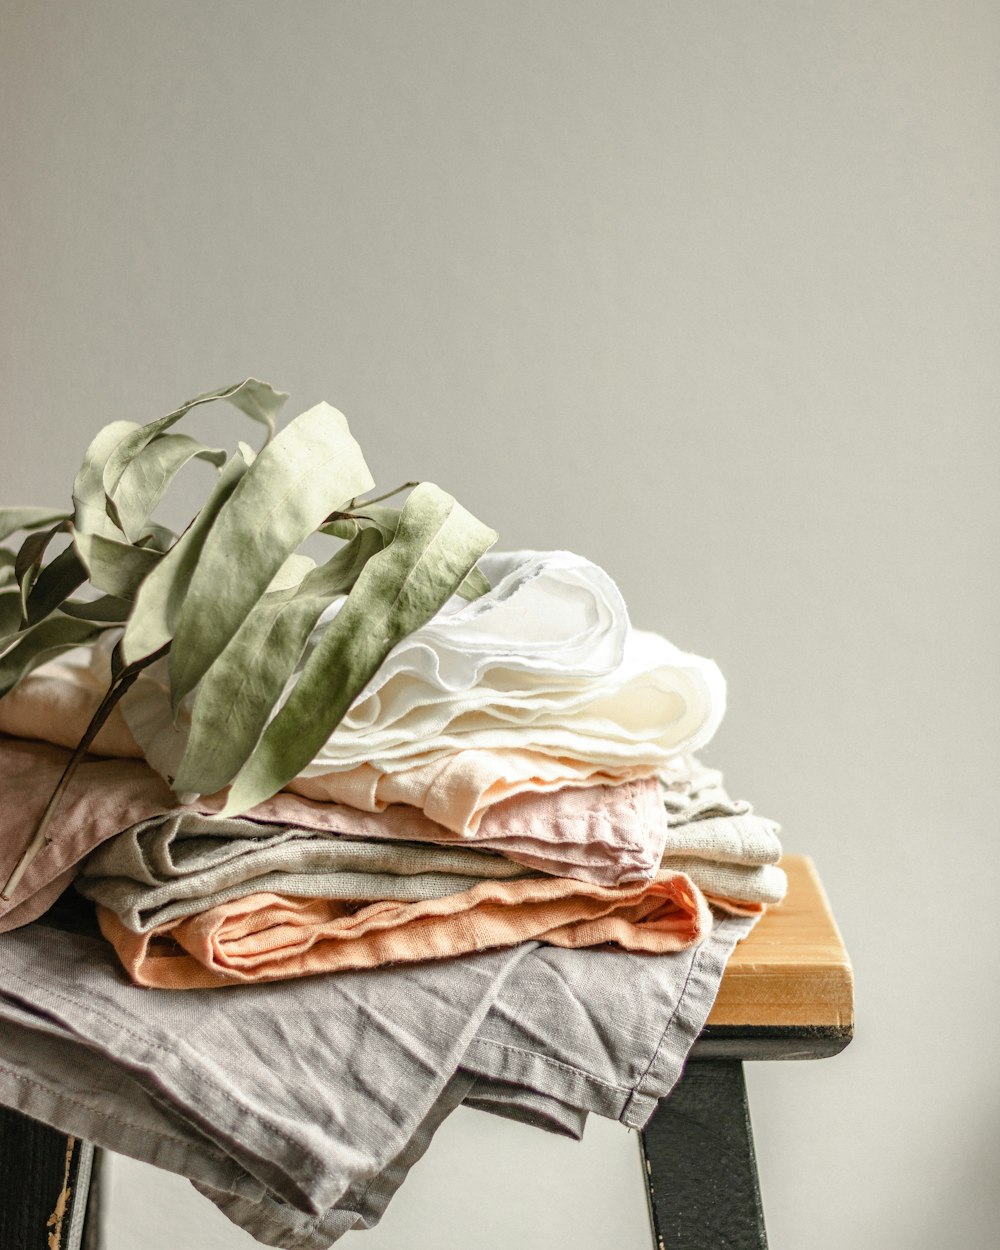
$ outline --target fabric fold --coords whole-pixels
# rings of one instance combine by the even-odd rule
[[[417,808],[394,803],[377,814],[281,792],[246,814],[265,833],[278,826],[356,837],[467,846],[498,852],[533,869],[612,885],[651,880],[658,869],[668,828],[655,780],[649,779],[612,786],[515,795],[489,808],[467,840],[431,820]],[[50,822],[49,840],[29,867],[13,899],[0,906],[0,932],[38,917],[76,875],[80,861],[116,834],[146,821],[172,819],[182,813],[209,818],[221,807],[221,796],[208,796],[189,808],[180,808],[165,782],[141,760],[84,758]],[[0,871],[9,872],[29,839],[68,759],[67,749],[36,741],[3,736],[0,741]]]
[[[282,980],[318,974],[453,958],[471,952],[515,946],[534,939],[571,949],[613,943],[625,949],[661,954],[681,950],[702,941],[711,930],[712,918],[703,895],[683,873],[660,872],[651,884],[611,888],[568,879],[537,877],[512,881],[484,881],[461,893],[411,903],[379,902],[354,907],[341,901],[267,894],[249,895],[139,934],[128,930],[108,908],[97,908],[101,928],[136,985],[168,989],[197,989],[243,982]]]
[[[787,891],[787,877],[783,869],[775,865],[746,865],[738,863],[715,862],[699,857],[672,855],[663,859],[663,866],[688,875],[703,892],[713,897],[739,904],[776,905],[782,903]]]
[[[263,986],[222,994],[210,990],[155,996],[127,982],[105,942],[37,925],[1,936],[0,1020],[10,1004],[44,1015],[71,1046],[71,1063],[38,1075],[44,1094],[30,1085],[36,1074],[31,1056],[25,1056],[18,1075],[4,1029],[0,1031],[0,1099],[59,1126],[65,1113],[78,1133],[112,1149],[119,1149],[118,1119],[141,1125],[144,1109],[115,1103],[105,1080],[108,1103],[86,1097],[86,1066],[78,1075],[74,1062],[95,1051],[104,1065],[129,1074],[173,1113],[172,1136],[183,1143],[190,1125],[212,1153],[227,1160],[239,1193],[272,1194],[295,1209],[315,1216],[336,1205],[354,1181],[379,1175],[403,1149],[442,1092],[494,998],[500,981],[515,968],[529,947],[466,957],[459,973],[451,962]],[[204,1174],[193,1159],[188,1176]]]
[[[531,876],[532,871],[500,855],[466,847],[352,837],[293,826],[267,825],[240,819],[220,820],[184,813],[145,821],[107,840],[83,862],[77,887],[81,893],[114,912],[128,929],[140,932],[250,894],[270,893],[331,899],[410,902],[458,893],[483,880]]]

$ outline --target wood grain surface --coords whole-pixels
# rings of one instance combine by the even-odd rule
[[[795,1028],[835,1030],[849,1038],[853,1030],[853,974],[851,964],[814,865],[806,856],[786,856],[781,863],[790,877],[788,895],[780,906],[770,908],[746,940],[739,944],[730,959],[708,1025],[732,1028]]]

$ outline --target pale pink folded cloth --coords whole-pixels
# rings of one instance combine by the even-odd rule
[[[702,941],[712,929],[711,913],[703,895],[684,874],[661,871],[652,882],[614,889],[558,878],[482,882],[468,890],[440,898],[409,903],[377,902],[354,908],[343,901],[289,897],[267,893],[247,896],[140,934],[125,928],[113,912],[98,907],[100,927],[136,984],[166,989],[188,989],[295,978],[308,975],[444,958],[536,940],[563,947],[578,948],[611,943],[630,951],[658,954],[678,951]]]
[[[485,812],[493,805],[517,795],[599,785],[624,785],[657,775],[655,765],[601,765],[551,756],[529,750],[474,748],[386,773],[369,763],[344,771],[294,779],[285,789],[318,801],[341,803],[370,812],[382,811],[391,804],[403,803],[421,810],[432,820],[459,835],[475,834]],[[69,658],[56,658],[29,675],[0,701],[0,732],[73,748],[81,739],[107,688],[94,669]],[[118,705],[93,741],[92,753],[114,757],[143,759]]]
[[[518,794],[487,807],[474,833],[463,837],[435,822],[417,808],[395,803],[376,813],[283,792],[245,813],[247,820],[357,837],[468,845],[503,854],[526,866],[558,876],[570,876],[605,885],[650,881],[658,870],[667,834],[666,816],[657,780],[649,779],[615,785]],[[48,843],[33,860],[10,903],[0,903],[0,932],[30,922],[43,912],[76,875],[76,864],[100,843],[139,822],[180,810],[212,815],[222,807],[222,795],[205,797],[182,810],[163,779],[140,760],[86,758],[81,764],[54,814]],[[71,752],[44,742],[0,736],[0,873],[7,877],[29,840]]]

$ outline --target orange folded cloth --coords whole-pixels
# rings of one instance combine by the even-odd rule
[[[632,952],[669,953],[701,942],[711,930],[712,916],[704,897],[686,875],[662,870],[652,882],[634,886],[604,887],[566,878],[482,882],[470,889],[442,898],[409,903],[379,902],[355,907],[343,901],[289,897],[270,893],[253,894],[139,935],[125,928],[111,910],[97,908],[101,929],[135,983],[155,988],[188,989],[287,979],[314,974],[444,958],[536,940],[563,947],[578,948],[612,943]]]
[[[706,894],[705,898],[712,907],[732,915],[748,917],[763,915],[769,905],[762,903],[736,899],[712,894]]]

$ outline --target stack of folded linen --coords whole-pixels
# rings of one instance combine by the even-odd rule
[[[612,942],[627,949],[666,953],[703,939],[712,922],[705,895],[724,908],[751,914],[783,894],[776,827],[725,796],[719,775],[700,768],[688,755],[712,735],[724,710],[724,684],[716,665],[632,627],[618,588],[598,566],[567,552],[490,555],[482,563],[493,589],[470,604],[457,599],[394,650],[315,758],[285,791],[234,820],[219,820],[220,795],[177,806],[148,769],[131,782],[126,806],[111,781],[81,775],[57,819],[88,829],[79,888],[99,904],[102,928],[137,983],[178,988],[272,979],[452,956],[535,939],[572,948]],[[0,729],[70,740],[82,731],[102,688],[109,644],[43,666],[0,704]],[[104,748],[141,755],[167,779],[178,769],[191,709],[174,724],[163,670],[146,671],[122,705],[124,724],[111,724]],[[29,824],[55,769],[40,760],[15,762],[10,765],[35,794],[14,817]],[[317,626],[314,642],[341,606],[338,601]],[[65,831],[49,845],[69,847]]]
[[[720,775],[695,756],[724,714],[725,686],[716,665],[631,626],[622,596],[606,573],[576,555],[529,552],[486,556],[480,563],[493,589],[470,604],[457,598],[395,648],[311,763],[281,792],[237,817],[222,817],[226,794],[177,796],[170,788],[189,734],[191,698],[173,719],[164,661],[145,670],[98,735],[55,810],[47,841],[0,912],[0,932],[35,922],[71,883],[93,903],[103,938],[45,931],[46,973],[34,987],[24,969],[39,958],[35,944],[7,934],[0,1008],[7,1032],[0,1098],[58,1126],[187,1174],[235,1221],[271,1244],[320,1247],[347,1229],[371,1224],[446,1112],[460,1101],[578,1135],[590,1109],[639,1127],[671,1086],[708,1013],[729,952],[765,908],[785,895],[777,826],[726,795]],[[113,632],[103,643],[58,657],[26,677],[0,703],[0,872],[15,863],[107,686]],[[287,1059],[307,1090],[340,1090],[307,1111],[276,1075],[270,1110],[255,1102],[260,1057],[272,1053],[281,1011],[311,1023]],[[229,1037],[210,1003],[223,985],[243,1038],[230,1065],[177,999],[189,999]],[[81,1112],[80,1092],[94,1076],[95,1054],[123,1065],[101,1105]],[[322,1049],[322,1020],[335,1018],[342,1071]],[[41,1087],[27,1057],[49,1048],[55,1073]],[[206,1111],[206,1089],[221,1073],[229,1093]],[[174,1063],[160,1053],[185,1029],[189,1047]],[[359,1085],[355,1045],[377,1065]],[[341,605],[336,602],[316,627],[312,647]],[[364,1127],[376,1121],[394,1125],[379,1137]],[[132,985],[108,962],[111,947]]]

